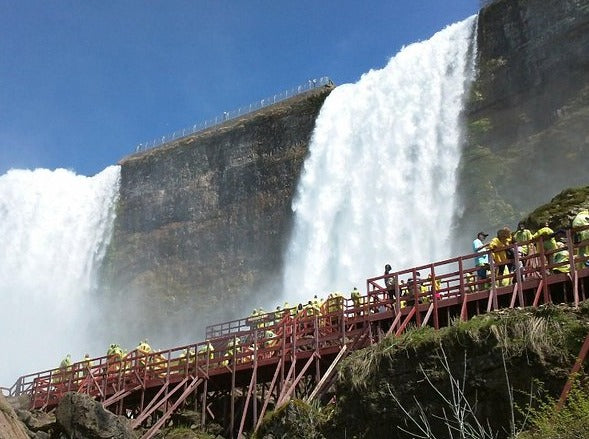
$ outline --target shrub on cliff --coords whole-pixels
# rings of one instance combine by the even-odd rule
[[[309,439],[327,439],[320,431],[322,425],[328,420],[330,411],[329,406],[321,408],[317,405],[311,405],[299,400],[292,400],[266,415],[256,434],[252,436],[252,439],[273,439],[286,438]]]
[[[554,399],[550,399],[544,403],[537,409],[533,411],[530,431],[520,433],[516,439],[578,439],[589,438],[589,392],[585,389],[578,388],[574,388],[569,395],[566,405],[559,411],[555,410],[556,402]]]

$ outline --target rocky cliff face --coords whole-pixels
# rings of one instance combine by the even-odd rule
[[[496,0],[480,11],[478,27],[478,75],[466,110],[467,140],[462,160],[459,180],[463,211],[458,215],[457,228],[461,236],[470,236],[480,229],[487,229],[492,233],[506,224],[513,226],[535,206],[546,202],[566,187],[587,185],[586,169],[588,164],[589,126],[586,122],[589,116],[589,0]]]
[[[163,320],[181,327],[188,322],[196,329],[185,341],[201,337],[204,324],[239,317],[266,302],[279,303],[282,256],[292,223],[291,203],[316,117],[330,88],[322,88],[215,128],[122,161],[121,193],[116,228],[104,272],[108,303],[99,306],[113,322],[125,319],[132,343]],[[470,251],[471,236],[482,228],[492,233],[505,225],[513,226],[536,206],[545,203],[566,187],[586,185],[587,153],[589,138],[589,0],[495,0],[481,10],[478,26],[478,73],[464,114],[467,127],[464,151],[459,172],[459,196],[461,209],[456,218],[456,254]]]
[[[106,316],[116,322],[123,318],[135,328],[127,328],[127,332],[142,334],[153,333],[153,327],[167,319],[166,325],[200,327],[218,321],[241,317],[253,307],[261,306],[268,295],[276,295],[276,303],[280,300],[279,278],[283,251],[288,238],[292,220],[291,203],[317,115],[332,87],[321,87],[244,117],[228,121],[222,125],[142,154],[135,155],[122,160],[120,197],[113,239],[104,270],[105,284],[111,285]],[[202,330],[190,335],[190,341],[203,335]]]

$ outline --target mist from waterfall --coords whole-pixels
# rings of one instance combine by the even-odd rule
[[[110,240],[120,179],[120,166],[110,166],[94,177],[85,177],[64,169],[52,171],[46,169],[28,170],[11,170],[0,177],[0,313],[2,332],[0,339],[0,386],[10,386],[18,376],[58,366],[63,357],[69,353],[74,361],[81,359],[85,352],[98,356],[104,352],[94,352],[88,327],[95,314],[90,296],[95,286],[95,275]]]
[[[295,217],[294,229],[285,259],[283,295],[292,303],[305,302],[315,294],[323,297],[336,290],[346,294],[355,286],[365,291],[365,279],[383,274],[384,265],[389,262],[395,271],[449,256],[451,223],[455,207],[456,174],[461,152],[460,116],[465,95],[474,75],[476,16],[443,29],[428,40],[405,47],[382,70],[373,70],[363,75],[357,83],[338,86],[327,98],[318,117],[293,206]]]

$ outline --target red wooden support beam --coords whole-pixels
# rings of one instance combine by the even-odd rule
[[[517,282],[513,285],[513,289],[511,297],[510,304],[509,308],[514,308],[516,299],[517,298],[517,294],[519,290],[518,284]]]
[[[143,411],[137,418],[132,421],[131,425],[133,429],[136,428],[149,416],[163,404],[175,393],[188,381],[190,377],[185,377],[182,381],[175,386],[173,390],[166,395],[161,399],[158,399],[161,395],[167,388],[167,386],[162,386],[160,390]]]
[[[242,416],[237,437],[242,437],[243,430],[251,396],[253,392],[255,395],[255,385],[256,379],[257,367],[254,367],[251,379],[248,387],[248,391],[246,399],[242,413]],[[254,399],[256,398],[254,394]],[[255,420],[254,423],[255,425]]]
[[[439,330],[438,299],[439,294],[440,296],[440,291],[438,290],[437,281],[434,264],[431,264],[430,269],[431,286],[433,310],[434,328]]]
[[[573,286],[573,291],[574,303],[575,307],[578,307],[579,301],[578,287],[577,276],[577,271],[575,263],[575,256],[573,235],[573,231],[570,229],[566,230],[566,235],[568,251],[569,266],[570,270],[569,272],[572,280]]]
[[[515,284],[517,288],[514,292],[514,296],[516,292],[519,299],[519,306],[522,307],[524,306],[523,291],[523,278],[522,276],[523,264],[520,260],[520,257],[518,249],[518,244],[512,246],[514,256],[515,276]],[[513,308],[515,304],[514,300],[510,307]]]
[[[421,326],[422,327],[426,326],[427,322],[428,322],[431,315],[433,311],[434,307],[434,303],[431,303],[426,314],[426,315],[423,320]]]
[[[119,391],[106,400],[102,403],[103,407],[106,408],[111,405],[121,400],[135,391],[141,388],[143,386],[139,385],[138,385],[134,387],[129,389],[123,389]]]
[[[158,432],[161,427],[167,420],[170,416],[185,400],[197,387],[202,381],[202,378],[194,377],[191,383],[185,390],[182,394],[162,416],[140,439],[150,439]]]
[[[315,359],[315,353],[313,353],[306,363],[301,371],[291,385],[290,385],[279,399],[276,404],[277,407],[283,404],[290,396],[306,372],[309,367]]]
[[[396,332],[395,335],[398,336],[404,331],[407,325],[413,316],[416,312],[416,308],[412,307],[400,327]]]
[[[532,306],[535,308],[538,306],[540,298],[541,293],[543,290],[544,283],[544,279],[541,279],[538,286]]]
[[[345,353],[347,349],[347,345],[344,345],[340,350],[332,363],[324,375],[315,388],[305,401],[309,403],[318,395],[327,380],[329,380],[335,370],[336,366]]]
[[[583,344],[580,352],[570,373],[567,381],[564,387],[559,400],[557,404],[557,410],[562,409],[567,399],[576,375],[580,369],[589,351],[589,334],[587,334]]]
[[[280,371],[282,370],[282,363],[283,361],[282,357],[279,361],[268,391],[268,394],[265,400],[256,425],[254,432],[258,429],[260,425],[265,414],[266,409],[270,399]]]
[[[492,252],[489,255],[490,272],[491,278],[491,286],[489,290],[489,299],[487,307],[487,312],[490,312],[492,308],[492,304],[496,310],[497,304],[496,296],[497,280],[497,275],[496,277],[497,272]]]
[[[462,259],[458,259],[459,271],[459,291],[461,295],[462,299],[460,318],[461,320],[466,321],[468,318],[468,311],[467,307],[468,299],[467,294],[465,290],[464,283],[463,263]]]
[[[399,308],[397,312],[396,316],[393,322],[388,330],[385,335],[385,336],[389,336],[392,332],[400,323],[400,322],[402,315],[401,309]]]
[[[542,284],[542,289],[544,301],[544,305],[550,302],[548,291],[547,278],[549,272],[548,263],[548,257],[545,251],[542,238],[540,238],[538,242],[540,253],[540,259],[541,265],[540,265],[542,281],[541,286]],[[537,304],[533,305],[537,307]]]

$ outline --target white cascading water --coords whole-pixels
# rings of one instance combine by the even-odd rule
[[[475,44],[473,39],[476,20],[474,16],[441,31],[428,40],[405,47],[383,69],[367,72],[357,83],[338,86],[327,98],[318,117],[293,206],[295,214],[294,230],[285,260],[284,293],[288,301],[305,302],[315,294],[324,297],[333,290],[347,293],[355,286],[364,291],[366,278],[382,275],[386,262],[398,270],[448,257],[451,222],[454,213],[456,174],[461,152],[459,120],[465,94],[474,75]]]
[[[10,386],[18,376],[58,366],[65,355],[70,353],[74,361],[81,359],[84,353],[92,348],[89,342],[88,325],[94,315],[90,298],[94,285],[96,269],[102,260],[111,235],[119,184],[120,166],[110,166],[94,177],[79,176],[68,170],[11,170],[0,177],[0,333],[0,386]]]

